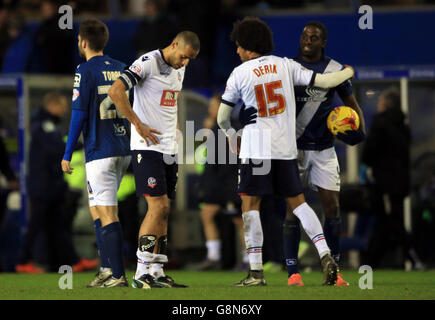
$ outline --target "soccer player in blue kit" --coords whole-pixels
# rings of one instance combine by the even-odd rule
[[[356,131],[349,130],[344,134],[340,133],[336,136],[348,145],[355,145],[361,142],[365,136],[365,126],[363,113],[353,94],[351,83],[349,79],[336,87],[325,89],[313,86],[295,86],[296,111],[296,133],[299,167],[302,174],[302,180],[307,182],[313,190],[318,191],[325,218],[323,229],[329,248],[334,259],[338,264],[340,259],[340,250],[339,241],[341,229],[341,223],[339,209],[339,196],[340,184],[339,165],[333,144],[334,138],[327,128],[327,118],[329,114],[335,107],[343,104],[352,108],[357,112],[360,120],[360,128]],[[299,53],[294,59],[304,67],[317,73],[326,73],[335,72],[343,69],[343,65],[324,55],[327,37],[327,28],[320,22],[309,22],[304,28],[300,40],[300,48]],[[285,220],[283,228],[286,263],[289,275],[288,284],[295,286],[303,286],[303,281],[298,269],[297,261],[300,238],[300,230],[299,221],[293,214]],[[347,286],[350,284],[344,280],[341,274],[337,274],[336,286]],[[337,101],[336,92],[344,104]]]
[[[91,19],[81,23],[78,38],[79,55],[87,61],[79,65],[75,75],[72,101],[72,113],[66,149],[61,165],[63,172],[71,174],[73,169],[70,165],[73,149],[82,131],[84,140],[86,163],[86,172],[90,211],[93,218],[101,264],[100,269],[95,278],[86,287],[124,287],[129,286],[126,279],[122,252],[123,242],[123,236],[121,227],[118,217],[117,192],[123,175],[129,165],[131,159],[129,145],[128,122],[115,107],[107,93],[111,85],[121,74],[126,65],[103,54],[103,50],[108,40],[109,35],[107,26],[99,20]]]

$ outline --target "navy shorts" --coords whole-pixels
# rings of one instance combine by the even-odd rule
[[[252,159],[242,159],[239,168],[238,195],[245,195],[259,196],[268,195],[276,195],[286,197],[293,197],[303,192],[302,185],[299,174],[297,159],[291,160],[280,160],[276,159],[268,160],[258,163],[258,160],[253,162]],[[265,174],[252,174],[254,173],[267,173]]]
[[[176,187],[178,170],[178,163],[166,164],[164,161],[162,153],[156,151],[146,150],[132,150],[132,165],[135,179],[136,189],[136,193],[138,197],[147,196],[161,196],[167,194],[169,199],[174,199]]]

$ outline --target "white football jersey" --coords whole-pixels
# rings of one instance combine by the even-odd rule
[[[315,76],[314,72],[305,68],[294,60],[271,55],[261,57],[247,61],[234,69],[228,80],[225,92],[222,97],[222,102],[232,106],[236,104],[240,99],[245,103],[246,107],[253,107],[258,110],[256,123],[245,126],[243,131],[239,158],[264,159],[297,159],[297,153],[295,125],[296,108],[294,92],[294,85],[302,85],[307,86],[313,84]]]
[[[156,145],[152,144],[148,147],[145,141],[137,132],[133,124],[131,126],[131,135],[130,146],[131,150],[152,150],[167,154],[176,154],[178,150],[178,145],[176,141],[177,115],[178,111],[177,100],[182,87],[182,83],[184,78],[185,68],[175,69],[165,62],[163,54],[160,50],[155,50],[145,54],[140,57],[121,75],[120,79],[130,88],[134,86],[134,96],[133,109],[141,121],[148,126],[161,132],[162,135],[153,134],[158,137],[160,143]]]

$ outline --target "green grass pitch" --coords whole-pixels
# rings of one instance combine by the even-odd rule
[[[109,300],[113,299],[122,300],[220,300],[308,300],[312,299],[355,300],[362,299],[367,300],[426,299],[435,300],[435,270],[419,272],[409,272],[385,270],[373,271],[373,289],[361,290],[358,285],[361,275],[356,271],[344,271],[344,278],[352,284],[348,287],[326,287],[321,285],[322,276],[320,272],[302,273],[305,287],[288,287],[286,283],[286,273],[266,274],[267,287],[235,288],[229,286],[245,277],[247,273],[233,272],[210,272],[172,271],[166,272],[178,282],[190,285],[187,289],[176,288],[143,290],[128,288],[113,288],[109,289],[95,288],[85,288],[86,284],[93,278],[94,273],[78,273],[73,275],[73,289],[61,290],[58,285],[61,275],[56,273],[35,275],[9,274],[0,274],[0,299],[27,300]],[[126,274],[130,280],[133,275],[131,271]]]

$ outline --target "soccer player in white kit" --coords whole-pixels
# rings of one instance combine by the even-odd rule
[[[235,284],[235,286],[257,286],[266,285],[263,272],[262,259],[263,235],[259,213],[261,199],[263,195],[272,194],[283,196],[286,200],[288,207],[300,220],[304,229],[318,250],[324,274],[323,285],[334,285],[337,279],[338,267],[331,255],[323,234],[322,227],[315,213],[305,201],[298,172],[295,121],[295,108],[294,85],[315,85],[319,87],[333,87],[353,76],[353,69],[348,67],[341,71],[328,74],[317,74],[305,68],[291,59],[277,57],[269,54],[274,48],[271,29],[258,18],[248,17],[235,23],[231,36],[237,47],[237,51],[243,63],[234,69],[227,82],[226,90],[223,95],[218,114],[218,124],[226,133],[232,146],[237,139],[237,150],[241,159],[238,191],[242,199],[242,207],[246,247],[249,255],[250,269],[247,278]],[[232,108],[240,99],[249,107],[256,108],[258,115],[257,122],[244,126],[241,142],[231,127],[230,116]]]
[[[131,123],[131,140],[132,162],[136,185],[136,192],[139,197],[143,196],[147,199],[148,209],[147,214],[140,227],[137,253],[138,261],[137,270],[132,283],[132,287],[147,289],[154,287],[187,287],[184,285],[178,284],[170,277],[164,274],[163,264],[167,262],[167,226],[170,207],[170,199],[174,199],[178,165],[174,162],[170,164],[165,159],[174,159],[178,150],[176,138],[177,122],[177,99],[182,87],[185,69],[190,60],[196,58],[200,48],[200,41],[195,33],[188,31],[180,32],[168,47],[148,52],[137,59],[120,77],[109,90],[109,95],[119,110]],[[134,102],[132,108],[125,91],[134,87]]]

